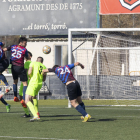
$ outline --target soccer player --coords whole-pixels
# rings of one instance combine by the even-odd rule
[[[81,119],[84,119],[83,122],[87,122],[91,117],[85,110],[85,106],[83,102],[82,101],[81,96],[82,94],[80,86],[77,80],[75,80],[71,71],[71,69],[75,67],[76,66],[80,66],[83,70],[84,66],[81,63],[77,62],[76,63],[64,66],[64,67],[57,65],[53,66],[53,68],[51,68],[43,70],[43,74],[50,72],[54,72],[63,83],[66,84],[68,92],[68,96],[72,106],[79,112],[82,114]]]
[[[18,77],[20,77],[20,80],[23,84],[23,98],[25,102],[25,94],[27,87],[27,74],[25,69],[24,68],[24,57],[28,57],[28,53],[26,48],[27,42],[27,38],[23,37],[20,37],[19,39],[19,43],[18,45],[14,45],[7,48],[4,48],[4,51],[11,51],[11,58],[10,58],[12,66],[11,68],[12,72],[13,79],[14,81],[13,86],[14,96],[14,100],[15,102],[19,102],[19,100],[17,96],[17,89]]]
[[[5,77],[2,73],[4,71],[6,70],[4,69],[7,69],[9,65],[9,62],[5,55],[5,53],[2,48],[5,44],[4,42],[0,42],[0,80],[2,80],[6,86],[6,90],[5,93],[1,91],[1,87],[0,90],[0,99],[3,104],[6,105],[7,112],[10,112],[10,109],[11,105],[10,105],[6,102],[2,96],[6,93],[8,93],[11,89]]]
[[[24,105],[23,94],[23,83],[21,83],[19,91],[20,100],[22,105],[25,112],[25,115],[21,116],[25,118],[27,117],[31,117],[30,116],[28,109],[26,105]],[[29,83],[28,71],[29,67],[30,63],[31,63],[32,53],[28,51],[28,57],[25,57],[26,62],[24,63],[24,67],[27,73],[28,80],[27,83],[28,85]]]
[[[45,68],[46,69],[45,65],[41,64],[43,63],[43,59],[42,57],[38,57],[36,62],[31,62],[30,66],[29,67],[28,74],[30,78],[31,78],[28,86],[26,92],[25,102],[29,108],[32,114],[33,114],[33,118],[29,120],[32,121],[39,120],[40,118],[38,114],[38,103],[36,97],[38,94],[38,93],[42,86],[43,81],[47,80],[46,79],[46,74],[43,75],[42,72]],[[33,98],[34,106],[31,101]]]

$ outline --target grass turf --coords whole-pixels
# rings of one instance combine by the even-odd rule
[[[13,140],[22,139],[31,140],[38,139],[57,140],[71,140],[69,139],[78,140],[117,140],[138,140],[140,136],[139,130],[140,126],[140,107],[86,107],[86,111],[93,117],[87,123],[83,123],[80,119],[80,114],[73,108],[67,108],[67,100],[39,100],[39,110],[41,117],[40,121],[33,122],[29,122],[29,118],[23,118],[21,117],[24,113],[20,103],[16,103],[12,101],[7,101],[11,106],[11,112],[6,114],[6,109],[4,105],[0,102],[0,139],[5,140]],[[90,104],[90,101],[85,101],[85,104]]]

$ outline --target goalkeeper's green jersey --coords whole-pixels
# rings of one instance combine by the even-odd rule
[[[31,62],[30,60],[29,60],[25,62],[24,65],[24,69],[28,69],[29,71],[29,66]],[[22,81],[20,87],[19,91],[19,95],[22,96],[23,96],[23,84]],[[27,70],[27,75],[28,79],[27,83],[29,84],[29,77],[28,72]]]
[[[29,60],[25,62],[24,65],[24,69],[29,69],[29,66],[31,62],[30,60]],[[27,70],[27,76],[29,80],[28,72]]]
[[[34,85],[38,84],[42,84],[43,80],[43,76],[42,72],[45,68],[46,70],[46,66],[39,62],[31,62],[29,67],[32,67],[33,68],[32,71],[31,77],[30,84],[36,84]]]

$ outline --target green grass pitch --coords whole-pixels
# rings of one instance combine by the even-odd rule
[[[21,103],[15,103],[12,101],[7,101],[11,106],[11,112],[7,113],[4,105],[0,102],[0,140],[40,140],[44,139],[49,140],[136,140],[140,139],[140,134],[139,130],[140,126],[140,107],[115,107],[117,106],[111,107],[107,107],[103,106],[99,107],[86,107],[86,111],[93,117],[89,121],[84,124],[80,118],[81,115],[73,108],[67,108],[67,100],[39,100],[39,110],[41,117],[40,121],[33,122],[29,122],[29,118],[24,118],[20,117],[24,114],[24,112],[20,104]],[[85,104],[91,104],[87,102],[94,102],[94,100],[90,101],[85,100]]]

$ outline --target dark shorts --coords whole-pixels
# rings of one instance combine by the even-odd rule
[[[23,68],[25,67],[20,66],[12,65],[11,69],[12,71],[12,75],[14,80],[18,79],[18,77],[20,77],[20,81],[24,82],[27,81],[27,74],[25,69]]]
[[[82,95],[81,89],[79,83],[76,81],[73,82],[67,85],[68,94],[69,100],[73,100]]]
[[[9,65],[9,63],[8,59],[4,59],[3,61],[0,61],[0,71],[2,74],[2,72],[6,70],[4,69],[7,69]]]

